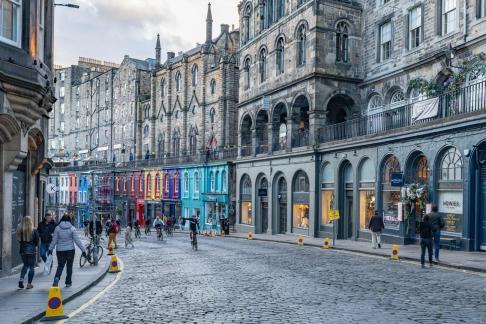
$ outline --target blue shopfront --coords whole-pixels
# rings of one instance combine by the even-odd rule
[[[202,195],[202,200],[204,207],[204,212],[201,218],[200,224],[203,229],[208,231],[211,230],[220,231],[222,220],[228,220],[229,191],[228,188],[228,164],[224,163],[225,164],[213,164],[205,166],[205,180]]]
[[[163,170],[163,193],[161,201],[162,214],[168,217],[175,217],[177,220],[181,215],[181,208],[180,185],[180,173],[179,169],[168,168]]]
[[[79,173],[77,178],[78,180],[78,196],[76,208],[76,218],[78,222],[77,226],[82,227],[85,220],[90,220],[89,203],[89,182],[90,178],[89,173]]]
[[[196,214],[200,219],[204,214],[204,205],[201,192],[204,184],[204,170],[205,170],[203,166],[189,166],[180,170],[182,187],[181,192],[182,216],[185,218],[189,218]],[[188,224],[186,221],[186,228]]]

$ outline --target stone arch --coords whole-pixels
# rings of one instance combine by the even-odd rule
[[[340,17],[336,19],[335,20],[333,24],[334,29],[337,30],[338,25],[343,22],[347,24],[349,28],[349,35],[356,35],[357,33],[357,29],[355,25],[352,21],[345,17]]]
[[[264,109],[260,109],[256,115],[256,120],[255,124],[257,144],[256,149],[256,154],[267,153],[268,151],[268,146],[269,142],[268,135],[268,130],[269,116],[268,111]]]
[[[276,37],[274,43],[274,48],[276,49],[278,45],[278,43],[282,38],[283,40],[283,44],[286,45],[287,43],[287,39],[286,35],[282,32],[280,32]]]
[[[271,149],[277,151],[282,150],[286,150],[287,146],[288,122],[287,124],[288,116],[288,108],[285,102],[281,101],[275,105],[271,111],[272,135],[272,142],[273,148]]]
[[[253,143],[253,137],[252,135],[254,127],[254,122],[252,117],[251,114],[247,113],[242,117],[240,125],[241,145],[241,155],[243,156],[247,156],[251,155],[252,151]]]
[[[296,25],[295,29],[294,30],[294,38],[296,39],[298,38],[298,34],[301,27],[302,27],[303,25],[306,30],[307,33],[309,30],[309,24],[307,20],[305,19],[301,19]]]
[[[296,96],[293,102],[290,117],[289,115],[291,121],[290,128],[292,140],[291,147],[301,147],[309,145],[310,125],[309,114],[311,110],[311,104],[307,95],[303,94]]]
[[[414,150],[409,153],[406,159],[405,168],[405,179],[407,183],[414,183],[419,182],[424,184],[428,184],[430,176],[430,165],[428,157],[420,150]]]
[[[3,113],[4,114],[0,114],[0,144],[3,144],[8,142],[11,141],[16,134],[20,133],[21,129],[19,124],[14,117],[9,114]]]
[[[352,117],[354,112],[355,102],[352,98],[344,94],[337,94],[331,97],[326,106],[327,124],[336,124],[341,123]]]

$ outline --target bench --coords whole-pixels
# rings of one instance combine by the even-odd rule
[[[445,237],[441,237],[440,241],[440,245],[446,247],[448,247],[449,250],[455,250],[459,249],[460,245],[460,243],[459,239],[457,238]],[[459,241],[459,243],[457,242]]]

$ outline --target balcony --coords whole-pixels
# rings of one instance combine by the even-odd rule
[[[309,145],[309,132],[306,128],[305,130],[299,130],[293,133],[292,140],[292,148],[305,147]]]
[[[392,109],[371,115],[359,117],[354,119],[324,127],[318,130],[318,139],[319,143],[324,143],[341,140],[384,133],[397,129],[425,125],[440,120],[457,116],[466,115],[470,113],[486,109],[486,81],[484,81],[459,89],[461,90],[448,92],[435,97],[420,102],[410,103],[398,108]]]

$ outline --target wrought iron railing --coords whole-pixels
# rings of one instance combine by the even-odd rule
[[[309,130],[299,130],[301,129],[298,130],[293,132],[292,135],[292,147],[294,148],[308,146],[309,144]]]
[[[369,135],[383,133],[391,130],[427,124],[434,121],[486,109],[486,80],[460,89],[456,91],[450,91],[435,97],[418,102],[406,104],[404,106],[357,118],[333,125],[328,125],[318,130],[318,142],[323,143]]]

